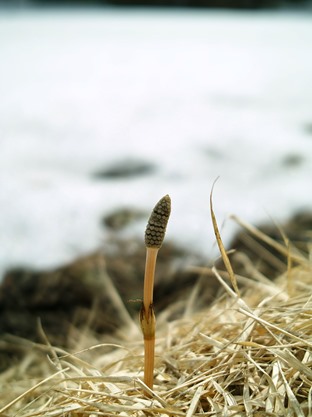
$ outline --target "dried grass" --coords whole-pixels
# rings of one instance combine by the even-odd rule
[[[121,330],[119,343],[102,343],[74,353],[69,353],[46,344],[40,345],[12,338],[8,343],[19,345],[28,352],[23,361],[13,366],[0,376],[0,415],[21,417],[40,416],[52,417],[141,416],[255,416],[312,417],[312,265],[307,256],[297,253],[291,263],[291,252],[287,252],[290,267],[285,268],[285,273],[273,282],[259,274],[249,265],[250,277],[236,277],[240,290],[240,297],[230,286],[227,272],[221,272],[214,269],[202,268],[201,286],[208,279],[217,279],[223,287],[222,293],[210,306],[198,313],[192,303],[197,304],[193,296],[185,307],[186,315],[172,323],[167,321],[168,311],[160,315],[157,328],[155,382],[153,392],[142,383],[143,369],[143,344],[138,324]],[[145,396],[143,391],[151,393],[151,399]]]

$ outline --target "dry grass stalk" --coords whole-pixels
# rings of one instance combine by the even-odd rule
[[[214,213],[212,200],[213,188],[216,181],[215,181],[213,185],[212,190],[210,194],[210,210],[213,227],[217,242],[222,258],[223,261],[230,278],[233,287],[237,295],[239,296],[240,294],[237,284],[236,278],[229,259],[226,251],[223,244],[219,230],[216,218]]]

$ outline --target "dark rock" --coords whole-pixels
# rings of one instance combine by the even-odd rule
[[[110,213],[103,218],[103,225],[112,230],[117,231],[121,230],[136,221],[144,218],[148,220],[149,213],[141,210],[128,208],[124,208],[122,209],[116,210]]]
[[[282,165],[287,169],[295,168],[300,166],[302,165],[304,161],[304,157],[302,155],[293,153],[294,154],[289,154],[285,156],[282,160]]]
[[[111,165],[98,171],[94,172],[92,176],[97,179],[124,179],[146,175],[150,174],[155,171],[155,167],[151,164],[144,161],[137,160],[133,159],[127,159],[118,161]]]
[[[79,259],[71,264],[52,271],[35,271],[19,269],[11,270],[6,274],[0,288],[0,334],[9,333],[36,341],[42,341],[38,332],[38,320],[40,319],[43,328],[52,344],[66,346],[71,326],[81,326],[86,324],[91,312],[97,303],[101,306],[98,310],[93,326],[100,331],[113,331],[118,324],[118,314],[109,303],[109,298],[105,292],[105,283],[98,264],[102,262],[103,255],[97,253]]]
[[[304,128],[305,132],[309,135],[312,135],[312,122],[308,123],[304,126]]]

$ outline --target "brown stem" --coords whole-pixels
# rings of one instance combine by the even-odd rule
[[[154,361],[155,351],[155,327],[156,321],[153,306],[153,298],[154,280],[156,261],[159,248],[147,248],[146,257],[144,284],[143,304],[141,309],[140,318],[141,326],[144,338],[144,383],[151,389],[153,389]]]
[[[153,299],[154,281],[156,262],[159,248],[148,247],[146,253],[145,275],[144,278],[144,289],[143,302],[146,313],[149,308],[153,303]]]
[[[154,367],[155,345],[155,337],[152,339],[144,339],[144,351],[145,355],[144,360],[144,383],[151,389],[153,389],[154,375]],[[146,393],[148,396],[150,395]]]

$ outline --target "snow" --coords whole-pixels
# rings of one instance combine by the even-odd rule
[[[209,211],[209,196],[214,180],[219,177],[214,189],[214,206],[225,243],[229,243],[237,227],[228,217],[233,213],[254,224],[263,221],[282,221],[299,210],[312,208],[311,182],[312,166],[312,54],[312,14],[306,13],[268,12],[254,13],[238,12],[111,9],[101,9],[0,11],[0,277],[7,268],[20,265],[36,268],[53,267],[98,248],[110,233],[101,226],[102,216],[119,207],[136,207],[149,211],[162,196],[169,193],[172,199],[172,212],[166,238],[200,253],[209,259],[214,255],[215,246]],[[94,180],[93,173],[123,161],[132,160],[151,164],[156,168],[151,173],[130,178]],[[128,230],[127,234],[143,237],[146,221],[141,220]]]

